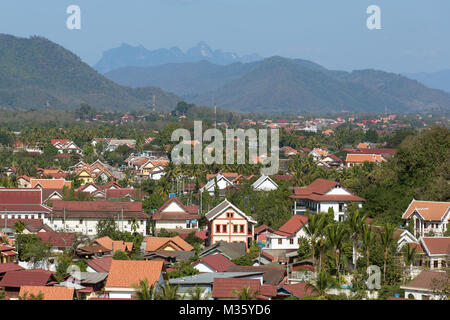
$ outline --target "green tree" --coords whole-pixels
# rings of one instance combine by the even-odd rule
[[[134,285],[135,293],[133,296],[134,301],[135,300],[155,300],[156,296],[156,285],[154,284],[150,286],[149,283],[148,279],[143,279],[145,280],[140,280],[139,283]]]
[[[412,271],[412,267],[415,262],[417,254],[416,253],[416,248],[412,247],[410,243],[407,243],[404,247],[402,253],[403,259],[405,264],[404,275],[404,283],[406,283],[407,275],[407,274],[411,275]]]
[[[156,300],[179,300],[183,297],[179,294],[179,286],[177,285],[172,285],[167,281],[166,281],[163,286],[160,287],[156,295]]]
[[[23,221],[16,221],[15,223],[15,227],[16,233],[21,234],[22,234],[22,233],[25,229],[25,225]]]
[[[394,235],[395,227],[387,223],[385,224],[384,224],[381,230],[377,230],[379,231],[380,239],[380,241],[384,251],[383,276],[383,280],[385,283],[386,279],[386,265],[390,248],[394,240]]]
[[[325,299],[327,295],[326,292],[330,285],[331,279],[330,275],[325,271],[320,271],[317,275],[316,279],[312,281],[307,282],[305,288],[307,290],[311,290],[311,293],[317,295],[319,299]]]
[[[240,289],[242,290],[233,290],[233,293],[238,300],[256,300],[256,294],[257,296],[258,292],[253,292],[249,285],[248,287],[244,287]]]
[[[130,260],[130,259],[127,253],[123,252],[125,251],[117,250],[119,251],[114,252],[113,257],[114,260]]]

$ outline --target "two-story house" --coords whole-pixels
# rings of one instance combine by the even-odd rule
[[[163,229],[174,231],[178,231],[183,230],[193,231],[198,229],[198,221],[199,217],[198,212],[199,210],[197,206],[193,205],[188,206],[183,204],[182,202],[174,197],[172,197],[163,204],[159,209],[153,216],[152,218],[155,223],[155,227],[156,233]]]
[[[335,221],[344,221],[346,210],[348,203],[356,202],[360,208],[365,199],[361,198],[342,186],[340,183],[323,179],[317,179],[308,186],[302,187],[294,188],[294,193],[290,197],[292,200],[292,208],[293,214],[305,214],[308,208],[312,213],[327,212],[331,208],[333,209]]]
[[[281,249],[286,250],[299,248],[299,240],[302,238],[310,238],[305,231],[304,228],[308,221],[308,217],[303,215],[294,215],[284,224],[277,230],[272,233],[268,233],[266,237],[266,249]]]
[[[412,201],[402,216],[402,219],[406,220],[407,225],[413,224],[414,235],[418,238],[429,235],[430,236],[436,235],[437,236],[442,236],[448,228],[448,223],[450,216],[450,202],[425,201],[421,201],[413,199]]]
[[[225,200],[206,214],[206,217],[208,221],[209,235],[209,242],[211,245],[221,241],[232,243],[235,242],[243,242],[248,247],[254,237],[254,227],[256,222],[252,217],[248,216],[234,205],[226,199]]]

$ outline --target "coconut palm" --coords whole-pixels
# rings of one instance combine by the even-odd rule
[[[174,285],[170,285],[170,283],[166,281],[164,285],[160,287],[157,293],[156,294],[156,300],[179,300],[182,298],[179,293],[179,287],[178,285],[172,286]]]
[[[362,227],[361,237],[362,243],[362,247],[365,253],[366,259],[366,267],[368,268],[370,264],[370,247],[374,244],[376,237],[376,235],[372,230],[367,223],[364,223]]]
[[[253,292],[249,285],[248,287],[244,287],[240,290],[233,290],[233,294],[237,297],[238,300],[256,300],[256,298],[255,296],[259,293],[257,292]]]
[[[139,284],[138,284],[134,286],[135,292],[135,294],[133,298],[136,300],[154,300],[156,295],[156,286],[154,285],[149,286],[149,281],[146,279],[142,280],[140,280]]]
[[[409,268],[409,273],[408,271],[409,276],[411,276],[412,270],[412,265],[414,264],[416,257],[417,253],[415,247],[412,247],[409,243],[404,246],[404,248],[402,254],[405,263],[404,278],[404,282],[406,282],[407,274],[406,270]]]
[[[353,241],[353,264],[356,265],[358,257],[358,250],[357,246],[359,238],[360,238],[362,227],[365,223],[366,217],[365,215],[361,215],[360,211],[357,209],[353,211],[351,211],[346,220],[351,232],[351,237]]]
[[[379,231],[381,244],[384,250],[384,259],[383,278],[384,283],[386,280],[386,267],[389,250],[394,240],[394,235],[395,227],[387,223],[383,225],[382,230],[377,230]]]
[[[315,253],[316,245],[315,247],[317,237],[320,235],[325,223],[325,219],[324,215],[316,214],[308,214],[308,221],[304,228],[306,233],[310,238],[311,244],[311,248],[313,261],[313,265],[315,265]]]
[[[345,239],[347,235],[347,231],[341,223],[331,224],[326,228],[326,239],[329,245],[333,250],[333,254],[334,254],[337,272],[338,281],[340,284],[340,263],[343,246]]]
[[[205,290],[197,286],[195,286],[195,287],[188,290],[187,293],[190,300],[209,300],[211,296],[211,295],[207,293],[205,295]]]
[[[331,278],[329,274],[325,271],[320,271],[317,275],[316,279],[312,281],[306,283],[305,290],[311,290],[311,293],[315,294],[320,298],[326,298],[326,290],[329,286]]]

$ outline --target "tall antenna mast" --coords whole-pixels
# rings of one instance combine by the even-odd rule
[[[217,125],[216,122],[216,114],[217,116],[216,107],[216,97],[214,97],[214,127],[215,129]]]
[[[156,109],[156,97],[153,93],[153,99],[152,112],[154,113]]]

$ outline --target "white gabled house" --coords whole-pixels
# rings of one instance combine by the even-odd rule
[[[252,184],[252,188],[257,191],[270,191],[278,189],[278,186],[269,176],[263,175]]]
[[[199,190],[202,192],[207,192],[212,196],[214,195],[214,191],[217,182],[217,186],[220,192],[221,191],[225,190],[228,186],[233,186],[233,182],[231,181],[223,175],[219,173],[216,177],[212,178],[207,182],[205,186],[204,186]]]
[[[406,220],[406,225],[413,224],[414,234],[418,238],[426,236],[428,234],[432,234],[436,236],[442,236],[448,228],[448,223],[450,216],[450,202],[425,201],[421,201],[413,199],[412,201],[404,213],[402,219]]]

